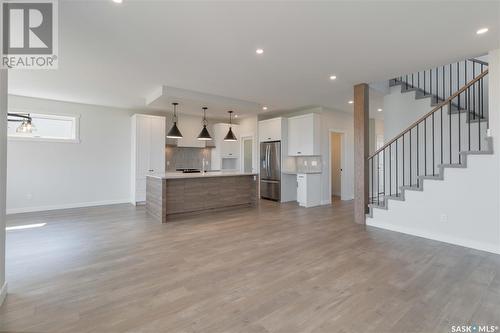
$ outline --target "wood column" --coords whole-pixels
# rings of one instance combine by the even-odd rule
[[[369,88],[368,84],[362,83],[354,86],[354,179],[355,183],[354,190],[354,221],[359,224],[365,224],[366,214],[370,211],[368,210],[369,172],[367,159],[369,148]]]

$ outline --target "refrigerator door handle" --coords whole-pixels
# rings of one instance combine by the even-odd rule
[[[265,149],[265,151],[261,157],[262,167],[261,165],[262,170],[264,170],[266,171],[266,175],[263,175],[265,178],[267,174],[267,144],[266,146],[263,142],[262,145],[264,145]],[[261,150],[262,152],[262,149]]]
[[[266,146],[266,155],[267,171],[267,176],[269,179],[270,175],[270,146],[268,143]]]

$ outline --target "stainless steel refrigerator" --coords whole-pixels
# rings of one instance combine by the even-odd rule
[[[260,188],[261,198],[280,201],[281,197],[280,187],[281,179],[281,141],[275,141],[273,142],[263,142],[260,146]]]

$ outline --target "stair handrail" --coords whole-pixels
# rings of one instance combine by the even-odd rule
[[[414,128],[423,121],[439,110],[443,107],[450,103],[455,98],[465,91],[470,87],[483,78],[488,74],[489,70],[487,69],[480,74],[445,100],[436,105],[433,109],[421,117],[404,130],[398,135],[387,143],[377,150],[366,159],[369,160],[373,158],[378,154],[386,149],[392,144],[402,137],[407,133]]]
[[[468,60],[472,62],[473,62],[484,65],[485,66],[489,66],[489,63],[488,62],[473,58],[469,58]]]
[[[436,104],[440,101],[444,100],[451,96],[455,90],[459,90],[462,84],[467,84],[468,80],[475,78],[477,69],[481,73],[490,65],[485,61],[474,58],[466,58],[455,63],[451,63],[447,65],[443,65],[421,71],[405,74],[390,80],[390,85],[402,85],[402,91],[417,90],[421,94],[431,97],[431,102]],[[463,82],[461,83],[460,76],[462,75]]]

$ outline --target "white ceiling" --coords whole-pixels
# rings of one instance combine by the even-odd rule
[[[357,83],[381,81],[396,75],[447,63],[467,57],[483,54],[489,50],[500,47],[500,2],[464,1],[354,1],[336,2],[296,1],[234,1],[216,2],[123,0],[123,4],[116,4],[110,0],[90,1],[60,0],[60,46],[59,69],[54,71],[10,71],[9,92],[13,94],[77,102],[131,108],[146,108],[145,99],[164,85],[270,106],[269,110],[295,109],[308,105],[318,105],[349,111],[353,108],[346,102],[352,98],[352,86]],[[371,106],[373,110],[381,106],[381,97],[375,94]],[[475,31],[483,26],[491,30],[485,35],[477,36]],[[223,116],[227,109],[210,110],[214,116]],[[264,111],[257,109],[240,111],[241,115]],[[256,48],[264,48],[264,55],[255,55]],[[336,74],[337,80],[329,81],[330,74]]]

